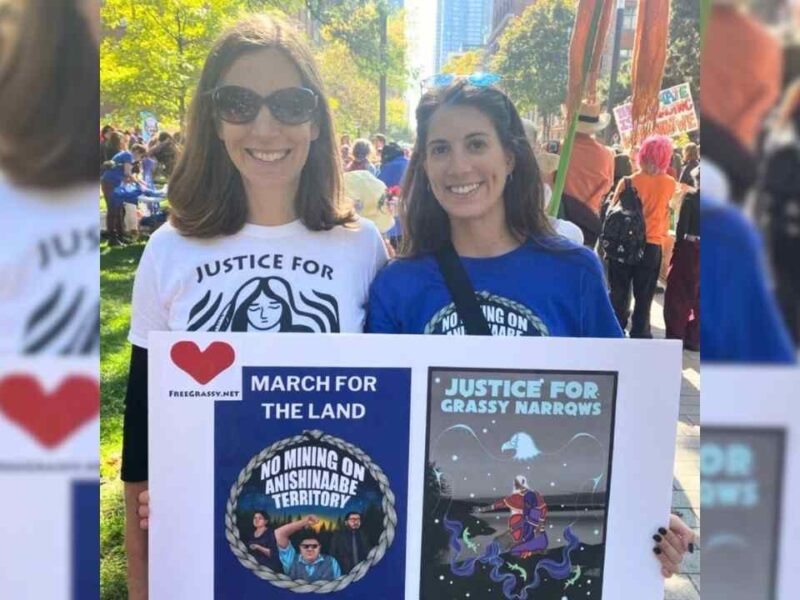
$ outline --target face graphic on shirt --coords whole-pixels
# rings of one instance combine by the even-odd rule
[[[270,298],[262,293],[258,298],[249,305],[247,309],[248,324],[249,324],[248,330],[273,330],[280,325],[280,323],[284,308],[280,300]]]
[[[240,286],[229,299],[224,298],[224,293],[209,292],[191,309],[188,327],[188,331],[231,331],[235,332],[258,331],[283,332],[336,332],[340,331],[338,303],[334,296],[314,290],[294,290],[284,278],[274,277],[253,277]]]

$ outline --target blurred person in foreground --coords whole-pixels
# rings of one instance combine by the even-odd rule
[[[0,364],[21,359],[15,366],[22,381],[31,378],[40,386],[47,376],[79,371],[82,392],[71,396],[89,410],[99,410],[98,368],[99,340],[99,291],[98,168],[101,156],[97,136],[99,116],[99,0],[0,0],[0,205],[6,218],[0,243]],[[7,539],[15,540],[0,553],[0,596],[7,598],[89,599],[100,597],[99,496],[97,440],[83,428],[69,437],[67,450],[45,448],[31,437],[23,443],[23,428],[15,430],[21,437],[9,439],[10,419],[0,415],[4,428],[0,440],[4,495],[2,529]],[[34,397],[26,397],[25,418],[51,430],[78,414],[78,408],[57,412],[63,396],[37,408]]]
[[[757,157],[755,153],[757,137],[766,115],[778,99],[782,77],[782,53],[777,39],[741,6],[719,1],[712,8],[702,57],[700,102],[702,127],[701,133],[703,184],[701,191],[701,235],[704,247],[701,258],[701,328],[702,360],[712,362],[745,363],[793,363],[796,359],[787,330],[780,316],[775,298],[764,271],[765,259],[762,241],[752,224],[737,207],[755,184]]]
[[[99,348],[99,233],[97,225],[97,177],[100,154],[96,136],[99,108],[98,59],[99,25],[97,0],[18,0],[0,2],[0,189],[0,205],[11,220],[4,229],[0,257],[0,352],[59,355],[97,355]]]
[[[780,307],[796,347],[800,344],[800,80],[796,80],[788,89],[770,133],[775,142],[765,158],[762,174],[761,194],[764,198],[764,216],[769,243],[770,262],[774,272],[777,296]]]

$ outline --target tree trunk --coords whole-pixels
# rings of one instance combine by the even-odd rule
[[[379,132],[386,134],[386,112],[387,90],[387,77],[386,72],[388,67],[387,64],[388,22],[387,9],[382,6],[380,16],[380,26],[381,30],[380,49],[380,54],[381,72],[379,84],[380,95],[379,122]]]

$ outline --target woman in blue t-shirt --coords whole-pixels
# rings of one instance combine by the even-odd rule
[[[401,258],[384,267],[371,286],[366,331],[380,333],[462,334],[466,332],[436,257],[452,244],[451,258],[462,265],[492,334],[521,336],[623,337],[610,303],[600,263],[593,251],[556,236],[544,212],[542,184],[537,164],[515,107],[505,94],[492,86],[473,85],[467,80],[462,80],[424,94],[417,109],[417,141],[403,187],[406,234]],[[660,528],[653,538],[656,543],[653,551],[661,563],[662,574],[666,577],[678,572],[685,551],[693,551],[693,533],[680,518],[672,515],[668,528]]]
[[[402,189],[407,233],[401,259],[393,262],[378,275],[372,287],[367,328],[372,332],[395,333],[461,333],[464,329],[434,255],[444,245],[451,242],[463,265],[494,335],[597,337],[619,337],[623,336],[611,308],[600,262],[593,252],[556,235],[544,214],[542,185],[538,168],[516,109],[504,93],[491,86],[475,86],[463,80],[425,94],[417,110],[417,142]]]

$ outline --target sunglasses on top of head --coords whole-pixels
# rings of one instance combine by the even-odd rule
[[[215,113],[221,120],[234,124],[246,124],[255,120],[262,106],[266,105],[275,119],[286,125],[298,125],[309,121],[314,117],[318,104],[318,96],[313,90],[302,87],[291,87],[278,90],[264,97],[247,88],[233,85],[225,85],[214,88],[208,92],[212,97]]]

